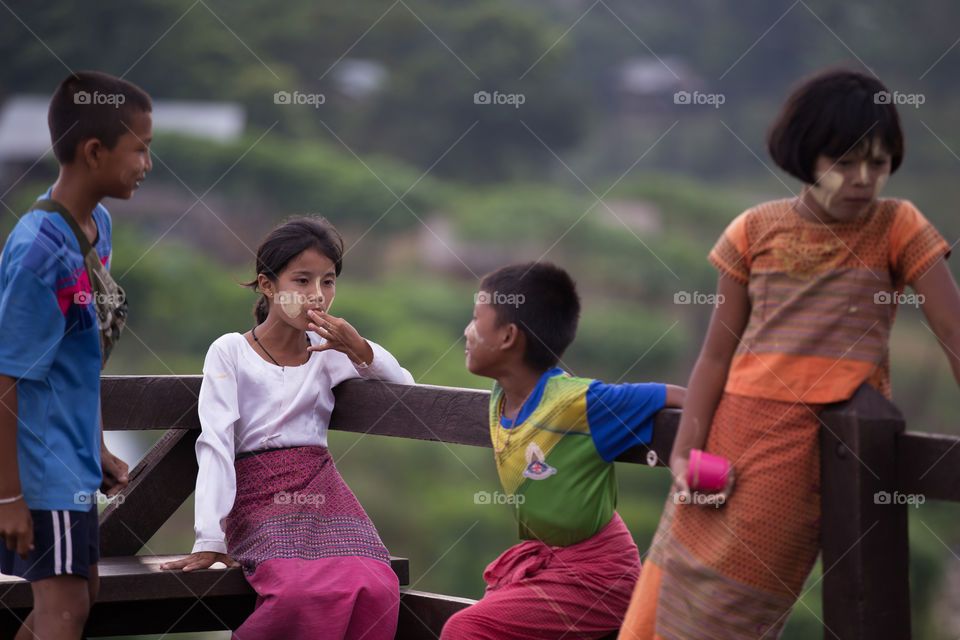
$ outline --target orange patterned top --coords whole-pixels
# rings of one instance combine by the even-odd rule
[[[847,400],[861,383],[867,381],[890,398],[888,341],[899,301],[912,302],[902,292],[938,260],[951,254],[948,244],[911,202],[882,198],[855,221],[822,224],[806,220],[793,208],[793,198],[764,203],[744,212],[729,225],[708,256],[721,273],[747,286],[751,307],[749,320],[731,362],[725,392],[792,402],[825,403]]]

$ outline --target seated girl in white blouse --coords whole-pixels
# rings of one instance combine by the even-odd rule
[[[296,218],[274,229],[257,250],[257,280],[246,284],[262,294],[255,308],[257,326],[246,334],[228,333],[213,342],[206,357],[198,408],[202,430],[196,446],[198,461],[195,520],[196,540],[191,556],[164,565],[164,569],[203,569],[218,561],[235,567],[238,561],[258,596],[256,609],[234,635],[234,640],[285,638],[386,640],[394,637],[399,609],[399,585],[376,529],[338,473],[327,449],[327,429],[334,403],[333,386],[355,377],[413,384],[412,376],[382,347],[366,340],[345,320],[329,314],[342,264],[343,244],[339,232],[322,217]]]

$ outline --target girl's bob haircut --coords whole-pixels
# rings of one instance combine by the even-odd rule
[[[768,151],[776,164],[786,172],[808,184],[815,184],[816,177],[813,173],[817,157],[821,154],[833,160],[849,154],[868,156],[875,139],[891,157],[891,173],[895,172],[902,162],[904,151],[904,142],[899,117],[890,92],[877,78],[857,71],[843,68],[826,68],[803,79],[788,98],[770,129],[767,138]]]

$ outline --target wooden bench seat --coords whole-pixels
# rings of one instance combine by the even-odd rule
[[[189,572],[162,570],[160,564],[185,557],[181,555],[158,556],[123,556],[102,558],[100,564],[100,595],[92,610],[87,629],[90,636],[102,636],[168,632],[234,629],[248,616],[254,606],[256,595],[245,579],[240,568],[214,568]],[[4,603],[0,615],[0,638],[12,637],[32,606],[32,595],[29,583],[19,578],[0,575],[0,602]],[[401,584],[409,584],[409,561],[405,558],[391,557],[391,565]]]

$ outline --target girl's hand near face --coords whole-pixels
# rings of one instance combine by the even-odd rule
[[[332,349],[345,354],[355,364],[370,365],[375,357],[372,348],[350,323],[343,319],[331,315],[321,310],[308,310],[307,315],[311,321],[307,326],[308,330],[313,331],[325,339],[324,343],[318,346],[307,347],[309,351],[321,352]]]

